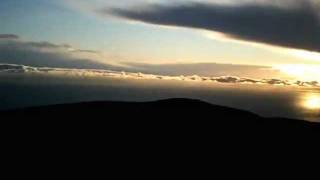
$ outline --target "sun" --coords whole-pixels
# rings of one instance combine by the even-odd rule
[[[319,81],[320,79],[320,67],[319,65],[315,65],[297,64],[288,64],[284,65],[280,65],[274,66],[274,69],[280,70],[283,73],[299,80],[314,81]]]

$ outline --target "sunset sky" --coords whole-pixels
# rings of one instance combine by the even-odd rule
[[[0,5],[0,63],[19,64],[41,67],[92,68],[98,68],[120,70],[138,71],[163,75],[172,74],[223,75],[254,76],[251,78],[276,77],[288,75],[298,79],[307,80],[320,80],[320,20],[319,1],[315,0],[151,0],[123,0],[119,1],[103,0],[1,0]],[[222,64],[226,69],[216,73],[211,69],[217,69],[215,63]],[[251,71],[241,74],[238,70],[244,67],[238,65],[250,65],[245,67]],[[265,72],[266,67],[271,67],[271,71]],[[188,72],[181,71],[187,66]],[[170,70],[161,72],[161,68]]]

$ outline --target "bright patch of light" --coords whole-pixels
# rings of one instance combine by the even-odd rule
[[[308,109],[315,110],[320,110],[320,95],[316,95],[315,94],[311,95],[308,95],[305,99],[303,103],[303,106]]]
[[[289,64],[285,65],[278,65],[273,68],[281,71],[281,72],[298,79],[300,80],[315,81],[319,81],[320,79],[320,65],[314,65],[296,64]]]
[[[290,53],[295,56],[308,60],[319,61],[320,63],[320,53],[314,52],[303,50],[290,50]]]
[[[226,34],[219,32],[210,31],[206,30],[197,30],[205,37],[211,39],[218,40],[223,42],[227,42],[240,44],[250,46],[267,50],[276,53],[289,56],[289,57],[293,57],[301,59],[303,61],[316,61],[320,62],[320,54],[319,52],[315,52],[304,50],[298,49],[294,49],[278,46],[263,43],[259,42],[249,41],[238,39],[235,38]]]

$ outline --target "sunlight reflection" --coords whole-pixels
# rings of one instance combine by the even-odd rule
[[[304,108],[312,110],[320,110],[320,95],[318,94],[310,94],[306,96],[303,101],[302,104]]]

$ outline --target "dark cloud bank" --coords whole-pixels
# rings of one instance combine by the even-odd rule
[[[197,28],[221,32],[233,38],[292,48],[314,51],[320,51],[320,25],[318,8],[309,1],[300,1],[298,5],[285,8],[285,7],[257,4],[245,4],[232,6],[201,3],[192,3],[168,5],[162,5],[156,4],[143,6],[143,8],[131,9],[112,9],[108,8],[97,11],[102,14],[112,14],[116,16],[153,24],[166,25],[184,27]]]
[[[0,34],[0,39],[17,39],[20,38],[16,35],[12,34]]]
[[[94,59],[87,58],[83,58],[81,53],[85,53],[98,54],[99,52],[89,50],[85,50],[73,49],[70,45],[64,44],[60,45],[49,42],[42,42],[24,41],[19,38],[19,36],[11,34],[0,34],[0,63],[20,64],[38,67],[77,68],[91,68],[95,69],[116,68],[112,66],[104,63],[99,62]]]

